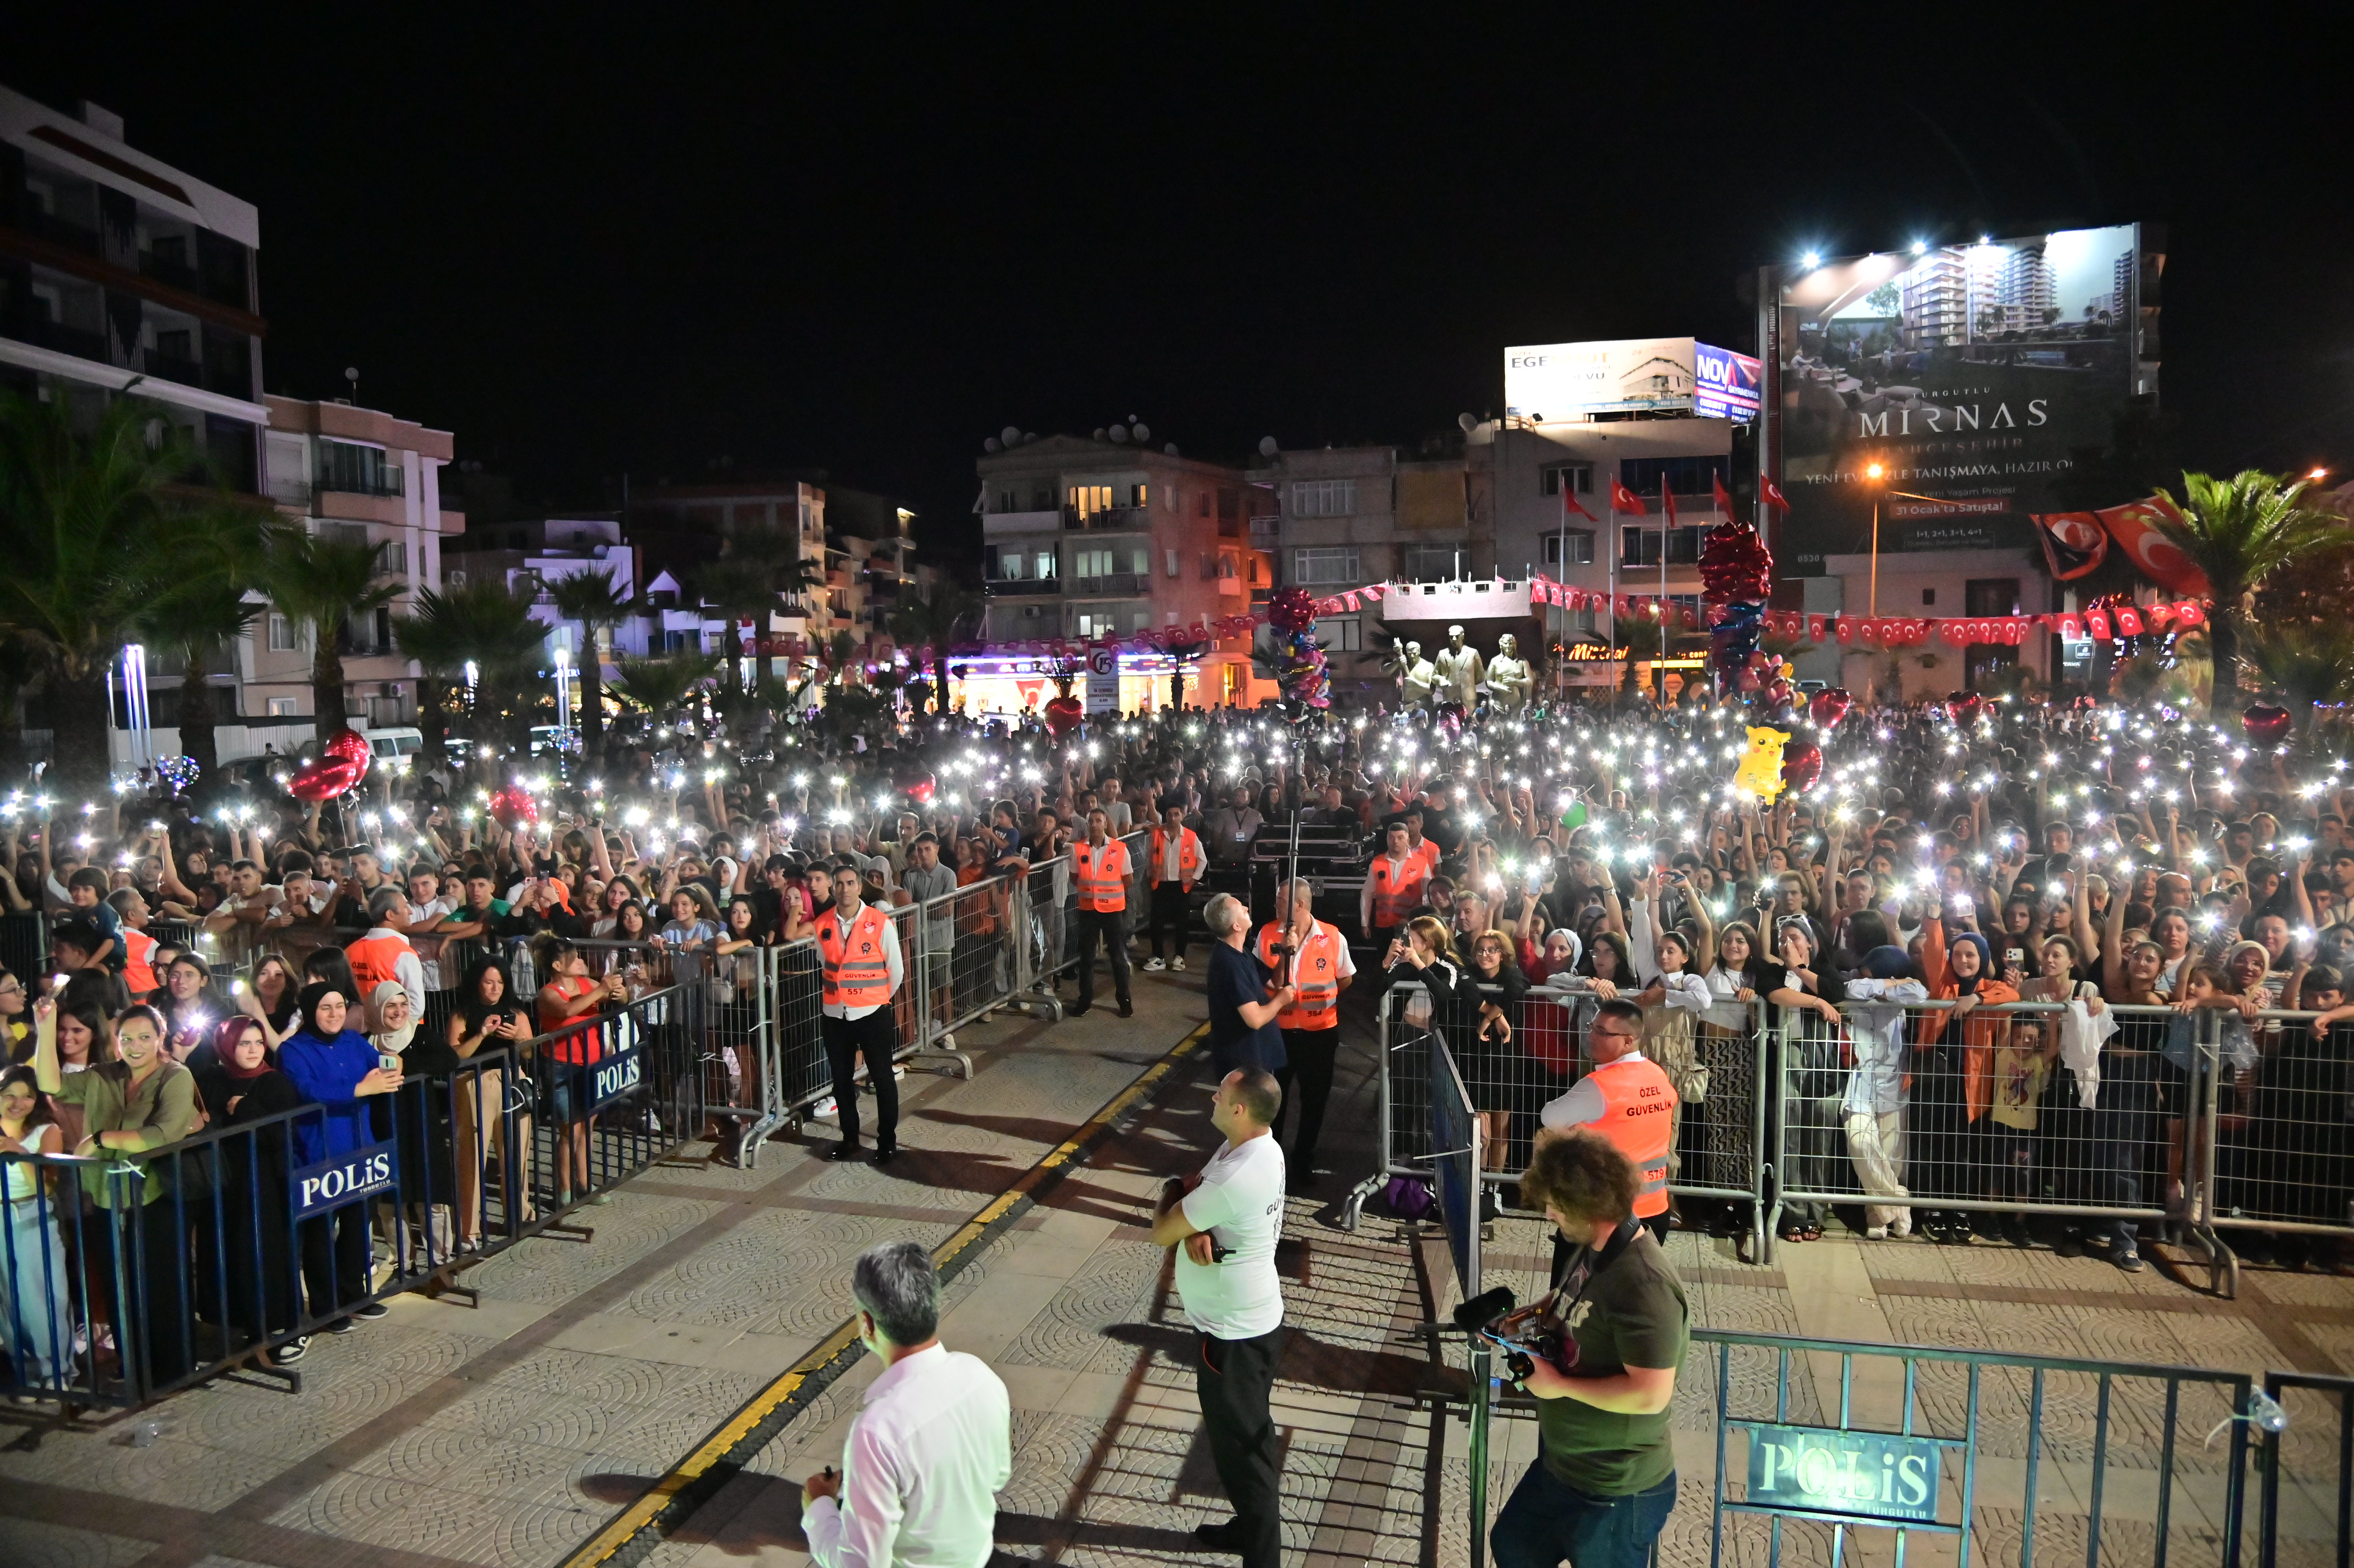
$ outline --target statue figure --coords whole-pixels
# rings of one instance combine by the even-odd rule
[[[1500,638],[1498,654],[1487,667],[1487,683],[1492,706],[1499,713],[1509,715],[1517,714],[1529,703],[1532,685],[1532,673],[1529,664],[1517,656],[1517,639],[1507,632]]]
[[[1469,714],[1475,705],[1478,692],[1487,671],[1479,651],[1467,645],[1461,625],[1449,626],[1449,644],[1439,652],[1434,663],[1437,678],[1435,699],[1443,705],[1457,705]]]
[[[1412,709],[1423,709],[1429,705],[1437,678],[1433,663],[1423,657],[1419,641],[1408,641],[1405,646],[1405,672],[1402,679],[1405,705]]]

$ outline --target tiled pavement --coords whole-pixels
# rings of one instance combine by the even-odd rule
[[[313,1346],[302,1396],[229,1380],[143,1414],[0,1453],[0,1563],[143,1564],[557,1563],[847,1315],[847,1262],[874,1240],[906,1235],[936,1245],[1154,1060],[1200,1016],[1199,973],[1138,978],[1139,1017],[1039,1026],[1013,1019],[967,1033],[981,1071],[971,1082],[910,1076],[900,1163],[887,1171],[827,1166],[794,1145],[772,1145],[758,1171],[659,1169],[596,1212],[594,1241],[535,1240],[474,1271],[480,1308],[406,1298],[382,1324]],[[991,1360],[1013,1395],[1016,1475],[1001,1505],[999,1542],[1014,1557],[1082,1564],[1194,1562],[1191,1527],[1225,1512],[1196,1420],[1183,1328],[1162,1255],[1143,1240],[1150,1194],[1164,1175],[1194,1166],[1208,1145],[1206,1068],[1190,1073],[960,1275],[951,1288],[944,1339]],[[1772,1269],[1740,1264],[1727,1244],[1680,1233],[1670,1245],[1700,1323],[1723,1328],[2211,1366],[2354,1372],[2354,1281],[2252,1272],[2237,1302],[2220,1302],[2159,1270],[2128,1277],[2101,1263],[2000,1248],[1825,1242],[1785,1249]],[[1294,1199],[1283,1267],[1295,1343],[1278,1385],[1288,1560],[1318,1563],[1464,1562],[1469,1492],[1460,1423],[1431,1414],[1414,1396],[1455,1381],[1412,1331],[1452,1303],[1443,1250],[1373,1214],[1353,1236],[1334,1224],[1343,1177]],[[650,1557],[660,1564],[799,1563],[798,1478],[837,1456],[871,1361],[823,1393]],[[2091,1393],[2053,1379],[2037,1544],[2081,1548]],[[1670,1562],[1706,1561],[1715,1369],[1697,1355],[1681,1387],[1675,1420],[1687,1492],[1667,1538]],[[1991,1374],[1985,1383],[1980,1547],[2018,1538],[2024,1385]],[[1373,1125],[1371,1052],[1345,1051],[1326,1151],[1338,1171],[1369,1169]],[[2152,1488],[2112,1479],[2102,1555],[2119,1563],[2150,1560]],[[1545,1243],[1533,1225],[1504,1222],[1488,1250],[1491,1277],[1532,1285]],[[2186,1564],[2211,1529],[2197,1457],[2185,1461],[2171,1539]],[[1531,1423],[1498,1421],[1491,1508],[1533,1457]],[[2119,1383],[2112,1449],[2154,1442],[2152,1397]],[[1811,1419],[1836,1365],[1799,1365],[1792,1380],[1792,1416]],[[1753,1354],[1735,1361],[1737,1398],[1771,1401],[1772,1369]],[[1964,1385],[1935,1372],[1921,1381],[1932,1418],[1955,1419]],[[1867,1368],[1855,1383],[1863,1408],[1895,1393]],[[1829,1559],[1800,1530],[1786,1561]],[[1762,1537],[1743,1539],[1734,1560],[1763,1562]],[[150,1446],[133,1446],[140,1420],[161,1426]],[[1942,1561],[1934,1542],[1914,1542],[1916,1561]]]

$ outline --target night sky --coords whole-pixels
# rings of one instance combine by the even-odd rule
[[[456,431],[457,447],[551,510],[612,506],[621,479],[697,478],[710,461],[810,467],[911,500],[937,558],[970,558],[971,461],[1000,427],[1081,431],[1136,414],[1190,455],[1240,458],[1257,442],[1411,441],[1500,406],[1505,344],[1684,333],[1745,348],[1754,333],[1734,277],[1763,260],[2137,219],[2168,225],[2163,385],[2186,462],[2298,469],[2354,457],[2354,337],[2342,91],[2307,39],[2181,37],[2171,55],[2144,42],[2162,23],[2152,10],[1945,8],[1917,35],[1892,11],[1789,12],[1773,35],[1738,36],[1697,6],[1649,10],[1661,25],[1545,22],[1539,8],[1204,14],[1182,26],[1094,8],[991,7],[989,22],[938,25],[915,11],[827,31],[744,26],[625,32],[545,5],[491,27],[413,7],[350,14],[51,8],[16,16],[0,79],[55,104],[89,97],[125,115],[131,143],[260,206],[269,389],[334,397],[356,365],[361,402]]]

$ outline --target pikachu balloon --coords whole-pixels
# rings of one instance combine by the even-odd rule
[[[1748,745],[1742,757],[1734,782],[1735,789],[1768,803],[1775,801],[1785,784],[1782,764],[1784,748],[1791,737],[1789,733],[1769,727],[1756,726],[1747,729]]]

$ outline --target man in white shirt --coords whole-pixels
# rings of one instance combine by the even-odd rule
[[[1197,1527],[1196,1535],[1214,1550],[1239,1552],[1246,1568],[1280,1568],[1280,1521],[1277,1446],[1268,1397],[1284,1341],[1283,1305],[1274,1255],[1283,1220],[1286,1174],[1284,1153],[1270,1130],[1280,1110],[1281,1092],[1271,1073],[1241,1067],[1225,1076],[1213,1105],[1212,1122],[1226,1141],[1198,1174],[1164,1189],[1152,1233],[1154,1245],[1178,1247],[1174,1278],[1188,1319],[1199,1332],[1197,1393],[1215,1467],[1236,1513],[1232,1520]]]
[[[993,1554],[994,1494],[1011,1482],[1010,1400],[1004,1385],[981,1359],[943,1348],[938,1336],[939,1285],[931,1258],[919,1244],[901,1240],[869,1248],[854,1264],[853,1285],[860,1341],[884,1363],[851,1427],[838,1478],[831,1469],[804,1482],[801,1524],[811,1562],[822,1568],[883,1568],[889,1564],[981,1568]]]

